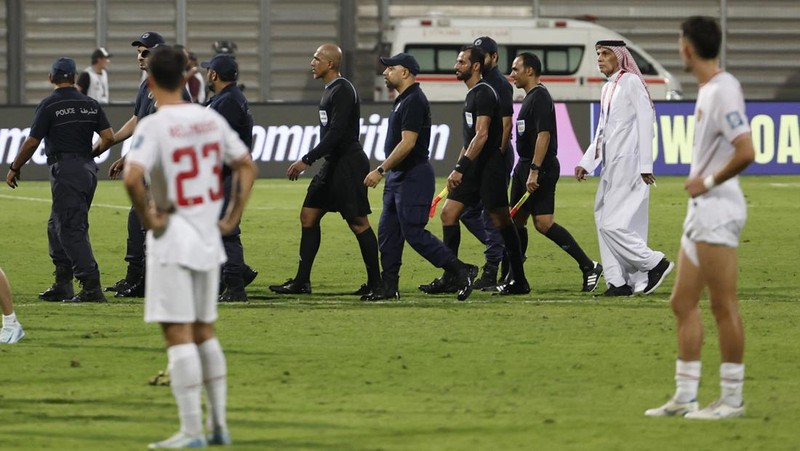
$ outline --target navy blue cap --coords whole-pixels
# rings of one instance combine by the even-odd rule
[[[159,34],[155,32],[144,32],[138,39],[133,41],[131,45],[135,47],[143,46],[150,49],[166,43],[163,37]]]
[[[65,79],[77,72],[75,62],[71,58],[61,57],[56,59],[51,68],[51,76],[55,79]]]
[[[400,53],[389,58],[385,57],[380,57],[380,61],[387,66],[402,66],[409,70],[414,76],[420,73],[420,69],[419,65],[416,60],[412,55],[405,53]]]
[[[238,76],[238,64],[235,59],[231,54],[218,54],[209,61],[201,63],[201,67],[213,70],[225,81],[234,81]]]
[[[485,52],[490,54],[498,52],[497,42],[490,37],[486,36],[483,36],[476,39],[473,44],[474,46],[479,47]]]

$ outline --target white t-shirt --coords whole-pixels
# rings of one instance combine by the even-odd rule
[[[160,210],[174,210],[165,233],[157,238],[148,231],[147,246],[147,259],[163,263],[174,263],[199,271],[214,269],[226,260],[218,224],[223,198],[221,172],[223,162],[230,163],[245,156],[249,150],[223,117],[214,111],[195,104],[165,105],[155,113],[140,120],[133,136],[131,149],[126,158],[127,164],[138,164],[144,168],[153,201]]]
[[[751,131],[745,111],[744,95],[737,79],[727,72],[719,72],[699,89],[695,110],[695,130],[690,177],[703,177],[716,172],[727,164],[734,155],[735,148],[732,143],[738,136]],[[702,195],[690,200],[687,221],[694,221],[702,227],[711,229],[733,221],[744,221],[746,217],[746,204],[736,175]]]
[[[99,75],[92,66],[88,66],[84,71],[89,75],[89,84],[86,95],[96,100],[102,104],[109,104],[109,88],[107,71],[104,68]]]

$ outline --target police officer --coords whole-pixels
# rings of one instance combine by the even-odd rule
[[[88,233],[88,213],[97,185],[97,166],[93,159],[92,140],[95,132],[99,133],[102,147],[113,141],[113,131],[103,110],[97,101],[81,93],[75,88],[76,66],[72,59],[61,57],[53,63],[48,80],[57,87],[52,94],[44,99],[37,108],[29,136],[23,144],[7,175],[7,184],[13,188],[17,187],[22,166],[29,160],[43,138],[49,167],[52,199],[51,215],[48,221],[49,253],[56,268],[54,284],[38,296],[46,301],[78,303],[85,302],[107,302],[101,289],[99,269],[94,257]],[[72,281],[74,275],[79,281],[83,290],[74,296]]]
[[[222,115],[236,132],[249,149],[252,148],[252,137],[253,119],[249,109],[247,100],[236,83],[238,76],[238,64],[232,55],[226,54],[220,54],[213,57],[210,61],[201,63],[201,67],[207,69],[206,79],[210,90],[215,93],[208,106]],[[223,242],[227,256],[227,260],[223,267],[223,278],[224,290],[218,299],[223,302],[238,301],[247,301],[247,295],[244,288],[256,277],[258,273],[245,264],[243,247],[240,237],[241,231],[238,225],[231,233],[223,236]],[[221,217],[226,213],[234,184],[231,169],[225,164],[222,171],[224,192],[224,200]]]
[[[525,225],[531,215],[536,230],[556,244],[576,261],[583,275],[583,292],[595,291],[603,270],[601,265],[589,258],[566,228],[554,222],[555,192],[560,173],[560,166],[557,156],[558,143],[556,118],[553,100],[545,86],[540,83],[542,67],[541,62],[535,54],[525,52],[519,55],[513,60],[511,76],[516,86],[526,92],[516,123],[516,147],[519,159],[514,171],[511,192],[511,203],[516,204],[527,191],[532,193],[529,198],[513,219],[520,236],[523,256],[527,248],[527,232]]]
[[[460,241],[460,231],[458,220],[465,207],[476,205],[479,201],[488,210],[494,225],[501,233],[509,260],[510,278],[496,288],[500,294],[526,294],[531,290],[525,277],[518,235],[509,215],[506,178],[507,170],[501,148],[503,129],[498,94],[481,76],[485,54],[479,46],[467,46],[458,54],[455,68],[457,78],[465,83],[468,89],[462,118],[464,143],[458,163],[448,178],[449,194],[441,213],[444,243],[457,254]]]
[[[321,232],[320,221],[327,212],[338,211],[346,221],[357,239],[366,269],[368,281],[357,293],[367,294],[381,285],[377,240],[366,215],[371,213],[366,188],[362,182],[369,171],[369,163],[360,143],[360,99],[352,83],[341,76],[339,70],[342,60],[342,50],[334,44],[324,44],[317,49],[310,63],[313,76],[326,84],[319,107],[320,143],[288,168],[287,175],[290,180],[297,180],[300,174],[317,160],[324,158],[325,162],[310,184],[301,212],[302,232],[300,246],[300,259],[296,276],[281,285],[273,285],[268,288],[275,292],[285,294],[311,293],[310,275],[313,262],[320,245]]]
[[[145,231],[132,207],[128,214],[127,231],[128,235],[127,240],[125,260],[128,264],[126,276],[105,290],[116,292],[115,297],[143,297],[145,286]],[[155,100],[149,90],[146,80],[142,80],[136,98],[133,116],[114,134],[113,140],[108,147],[122,142],[131,137],[139,120],[154,112],[156,108]],[[165,45],[165,39],[157,32],[145,32],[130,44],[137,49],[137,59],[139,70],[147,71],[147,57],[152,49]],[[124,167],[124,157],[113,162],[109,170],[109,175],[113,178],[117,178],[121,173]],[[184,100],[192,101],[188,91],[184,90]],[[97,145],[95,151],[101,153],[108,148]]]
[[[361,298],[365,300],[399,299],[398,284],[404,241],[408,241],[412,248],[435,266],[446,269],[448,276],[458,288],[458,300],[464,300],[470,295],[472,288],[470,269],[477,271],[477,267],[470,268],[462,262],[438,239],[424,228],[428,221],[428,207],[435,191],[435,179],[433,169],[428,159],[431,128],[430,104],[415,78],[420,69],[414,57],[404,52],[389,58],[380,58],[381,62],[387,66],[383,74],[387,88],[397,90],[398,94],[389,117],[385,148],[386,160],[365,178],[364,185],[375,188],[386,173],[386,181],[383,198],[383,210],[380,221],[378,235],[381,256],[383,288]]]

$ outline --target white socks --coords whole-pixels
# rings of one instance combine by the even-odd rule
[[[701,372],[701,361],[687,361],[677,360],[675,377],[676,385],[675,401],[683,403],[696,400]],[[734,363],[722,363],[720,366],[720,376],[721,398],[726,404],[732,407],[738,407],[742,405],[742,393],[744,378],[745,365]]]
[[[722,363],[720,366],[720,376],[721,398],[726,404],[732,407],[740,407],[742,404],[742,393],[744,378],[745,365],[734,363]]]
[[[684,403],[696,400],[701,373],[701,361],[683,361],[679,359],[676,363],[675,382],[676,380],[676,392],[674,398],[675,401]]]
[[[181,430],[186,435],[194,437],[203,435],[201,402],[202,390],[202,369],[200,356],[197,345],[193,343],[170,346],[167,350],[172,391],[178,406]]]
[[[19,327],[20,324],[18,322],[14,311],[9,315],[2,315],[2,327]]]
[[[217,338],[213,337],[199,345],[199,353],[202,364],[203,378],[203,383],[206,390],[208,401],[208,422],[210,430],[219,429],[227,429],[226,416],[227,382],[226,376],[227,372],[226,360],[220,344]]]

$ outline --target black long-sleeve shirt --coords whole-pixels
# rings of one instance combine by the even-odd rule
[[[354,150],[362,150],[359,139],[360,133],[360,100],[354,86],[347,79],[340,77],[326,85],[319,107],[320,133],[320,142],[303,159],[308,165],[323,157],[330,158],[335,158]]]

